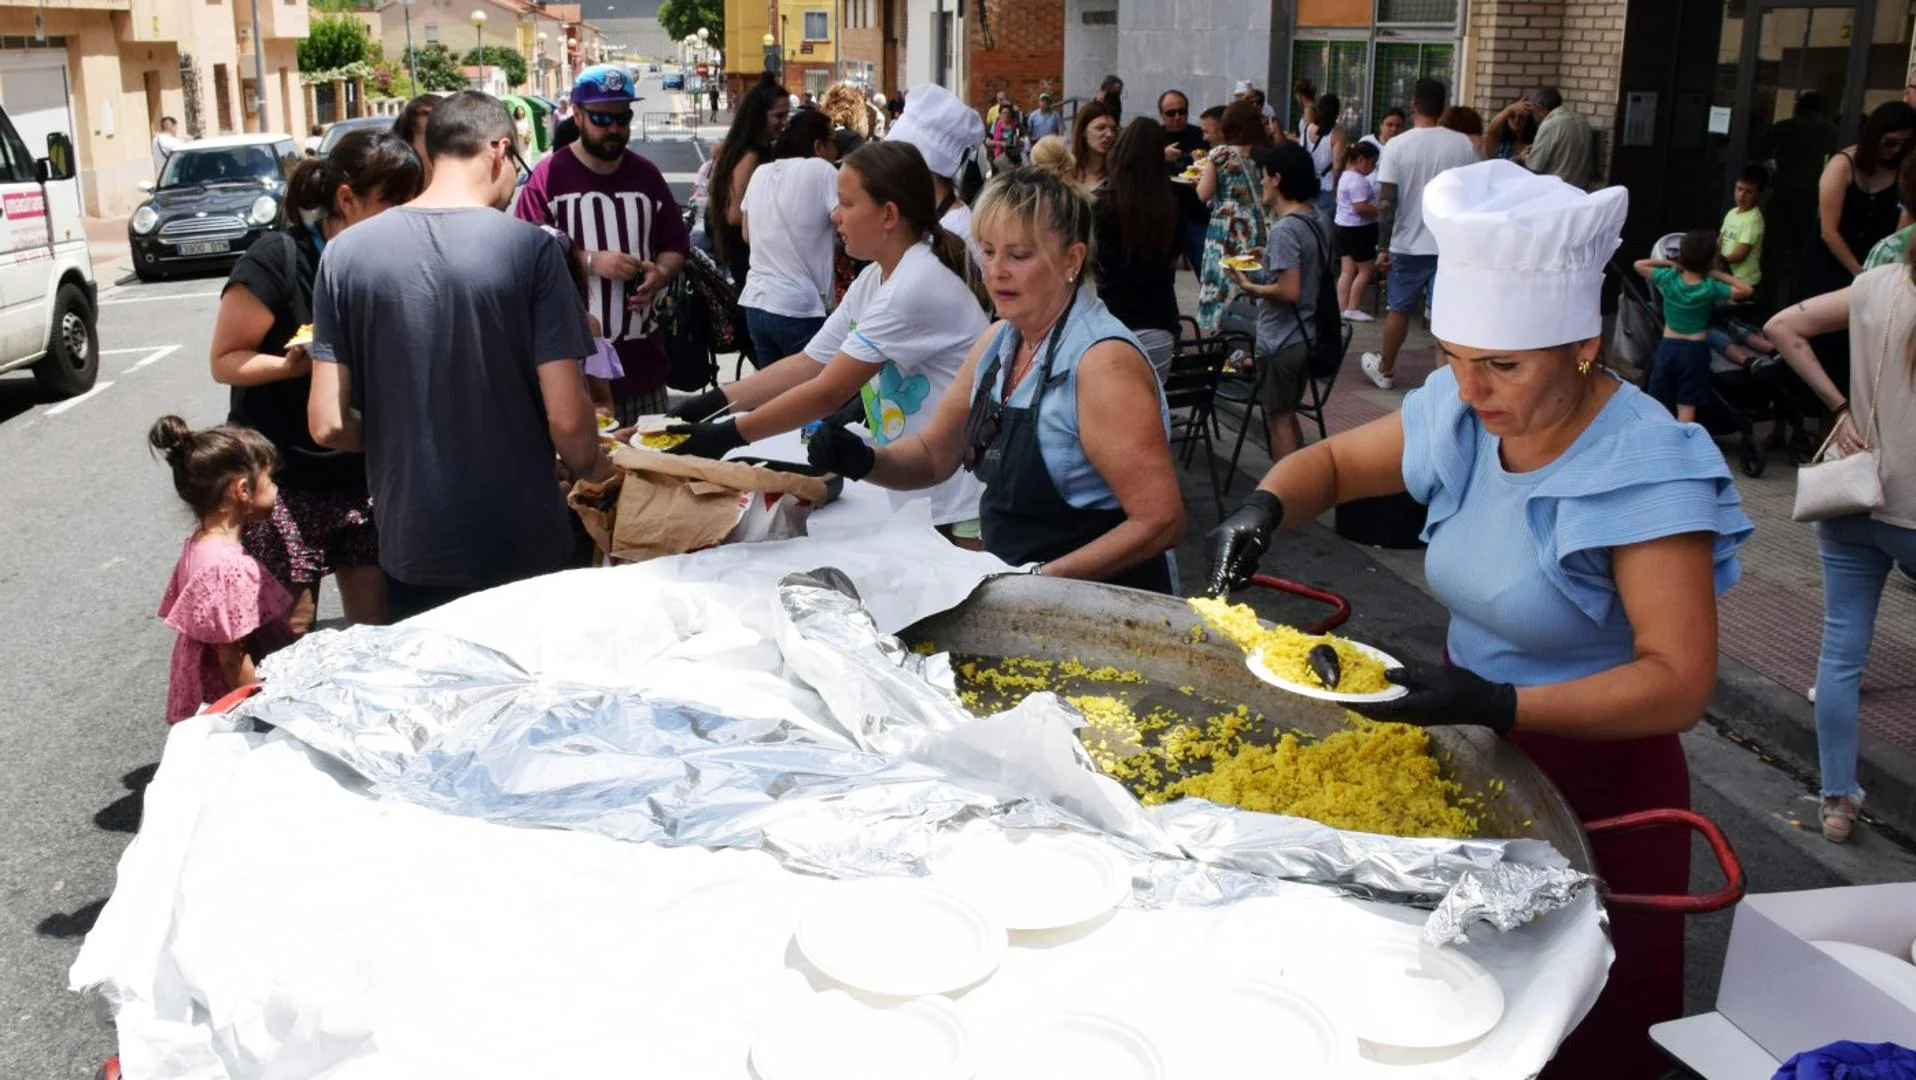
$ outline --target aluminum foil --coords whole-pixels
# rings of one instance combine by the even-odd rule
[[[807,725],[722,704],[727,672],[715,663],[709,699],[697,705],[644,692],[643,673],[619,689],[540,679],[498,653],[452,635],[418,628],[370,627],[312,635],[265,662],[266,690],[245,704],[242,715],[278,727],[364,776],[375,794],[451,813],[501,822],[585,830],[635,842],[764,849],[795,871],[841,877],[918,873],[939,832],[986,818],[1005,828],[1066,828],[1102,834],[1134,860],[1134,903],[1144,907],[1217,904],[1308,882],[1372,899],[1435,909],[1427,931],[1433,941],[1456,941],[1477,921],[1508,929],[1565,904],[1590,880],[1539,841],[1403,839],[1348,832],[1309,822],[1188,799],[1148,809],[1094,767],[1075,734],[1083,718],[1053,694],[1037,694],[996,717],[972,717],[953,695],[942,658],[921,658],[878,629],[845,576],[830,568],[789,576],[779,583],[774,631],[796,702],[822,700],[829,714]]]

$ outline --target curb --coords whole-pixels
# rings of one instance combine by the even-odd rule
[[[1814,789],[1819,770],[1814,707],[1806,698],[1726,655],[1720,657],[1718,685],[1706,712],[1706,719],[1740,741],[1754,744],[1759,755],[1773,755],[1778,765],[1798,775]],[[1858,780],[1867,793],[1865,817],[1907,837],[1916,835],[1916,756],[1866,731],[1859,733]]]

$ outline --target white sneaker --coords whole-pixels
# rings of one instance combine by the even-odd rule
[[[1374,321],[1373,317],[1369,314],[1359,309],[1353,309],[1342,312],[1342,317],[1347,321],[1355,323],[1369,323]]]
[[[1364,353],[1361,358],[1361,366],[1364,373],[1378,388],[1388,390],[1394,388],[1394,376],[1382,371],[1382,356],[1377,353]]]

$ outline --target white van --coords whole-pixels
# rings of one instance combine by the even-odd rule
[[[59,130],[47,136],[46,157],[33,157],[5,109],[0,105],[0,373],[30,367],[43,389],[54,395],[68,398],[91,389],[98,374],[97,285],[83,228],[78,220],[54,222],[54,215],[70,213],[68,200],[49,199],[48,185],[73,179],[75,156],[71,139]]]

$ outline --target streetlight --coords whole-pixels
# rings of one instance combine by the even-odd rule
[[[415,0],[398,0],[404,9],[406,37],[406,51],[408,75],[409,80],[412,84],[412,93],[415,97],[419,92],[410,23],[410,8]]]
[[[760,39],[764,52],[764,70],[775,75],[777,74],[781,66],[778,45],[774,35],[768,32]]]
[[[482,88],[487,84],[488,67],[483,49],[483,29],[488,19],[487,14],[482,10],[476,10],[471,13],[470,20],[475,28],[476,53],[481,69],[481,84]]]

